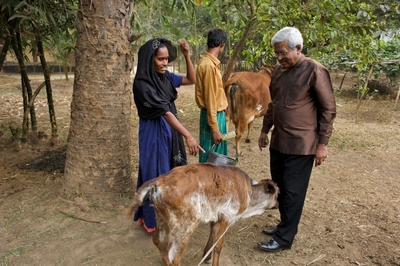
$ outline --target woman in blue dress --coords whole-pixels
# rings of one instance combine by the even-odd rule
[[[186,76],[182,76],[172,73],[167,70],[167,65],[175,59],[177,54],[176,46],[175,48],[168,39],[156,38],[148,41],[139,49],[137,71],[133,85],[133,95],[139,118],[139,167],[137,185],[137,189],[145,182],[168,172],[174,167],[187,164],[185,148],[183,137],[185,138],[188,149],[191,155],[196,155],[198,151],[199,147],[197,142],[190,132],[179,122],[176,109],[174,102],[177,98],[178,94],[176,88],[182,85],[189,85],[195,83],[195,73],[193,65],[191,61],[189,52],[190,48],[186,40],[179,40],[179,46],[186,60],[187,72]],[[154,209],[148,203],[138,209],[134,216],[134,221],[138,221],[139,225],[143,226],[151,237],[156,228],[156,219]]]

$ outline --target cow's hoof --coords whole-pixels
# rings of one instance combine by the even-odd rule
[[[210,253],[207,257],[207,258],[204,259],[204,263],[207,264],[211,264],[212,260],[211,261],[212,256]],[[204,258],[204,255],[203,256]]]
[[[250,143],[251,142],[250,139],[246,139],[245,142],[246,143]]]

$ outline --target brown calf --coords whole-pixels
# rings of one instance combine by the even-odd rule
[[[229,120],[231,120],[235,126],[236,136],[236,143],[238,154],[243,155],[240,146],[241,137],[246,127],[248,128],[248,134],[247,132],[246,143],[250,142],[250,137],[254,119],[263,116],[267,111],[268,105],[271,101],[270,91],[269,88],[272,74],[275,68],[271,66],[263,66],[258,73],[248,72],[238,72],[232,75],[232,76],[224,85],[225,91],[228,101],[228,107],[226,115],[227,125],[229,129]]]
[[[210,223],[211,229],[208,241],[203,255],[207,254],[210,248],[218,241],[212,253],[207,256],[206,261],[209,261],[213,256],[212,265],[218,266],[220,253],[224,242],[224,232],[239,219],[261,214],[267,209],[277,207],[277,197],[279,190],[276,184],[271,180],[252,181],[247,174],[237,167],[229,166],[215,166],[208,163],[203,164],[194,164],[178,167],[166,174],[144,183],[136,193],[132,205],[126,209],[127,215],[132,215],[134,211],[146,201],[150,201],[155,210],[157,223],[157,229],[153,236],[153,242],[160,251],[164,264],[168,266],[179,266],[181,257],[188,243],[190,237],[194,232],[200,222]]]

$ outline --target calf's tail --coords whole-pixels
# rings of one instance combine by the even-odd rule
[[[151,199],[154,192],[156,191],[157,187],[154,179],[143,184],[136,193],[134,197],[133,202],[125,211],[128,216],[132,216],[137,209],[145,203],[147,202],[151,202],[152,200]]]

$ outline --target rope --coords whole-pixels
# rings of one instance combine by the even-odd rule
[[[227,231],[229,228],[229,227],[228,225],[226,229],[223,233],[219,238],[207,252],[203,257],[201,261],[199,262],[198,266],[200,266],[204,261],[207,256],[212,252],[216,245],[221,239]]]

